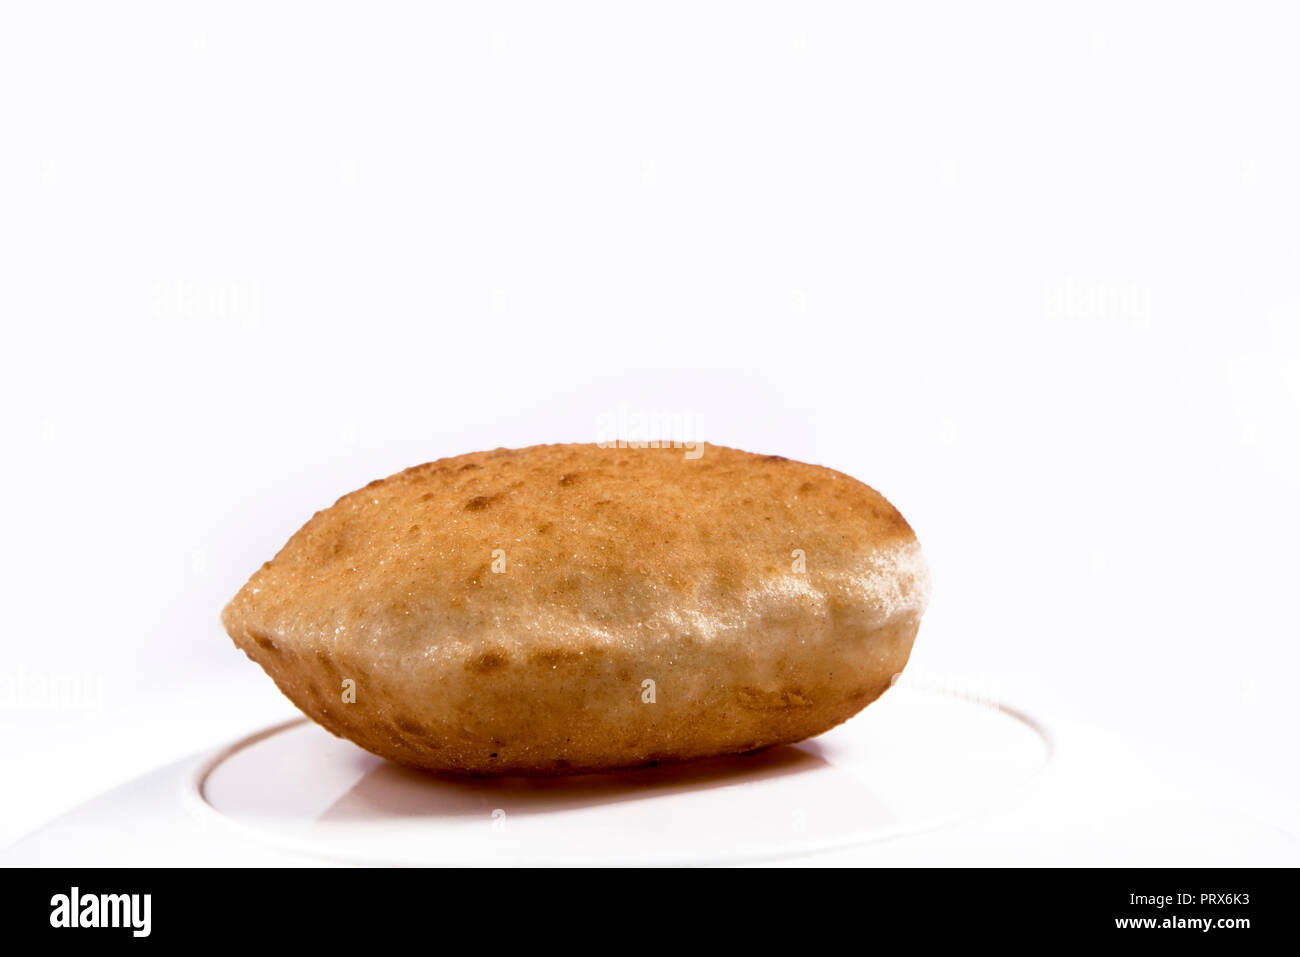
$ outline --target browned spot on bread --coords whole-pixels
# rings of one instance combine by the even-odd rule
[[[751,710],[769,711],[811,707],[813,702],[799,692],[787,690],[765,690],[747,687],[738,690],[737,697],[741,707]]]
[[[247,632],[248,636],[261,648],[272,653],[279,654],[279,649],[275,642],[270,635],[258,630],[250,629]]]
[[[428,738],[432,738],[433,734],[416,720],[405,716],[399,715],[393,719],[393,725],[401,732],[411,735]]]
[[[484,652],[469,664],[470,669],[481,674],[498,670],[509,664],[510,658],[506,652],[496,649],[491,649]]]
[[[495,496],[484,496],[480,495],[470,499],[465,503],[464,508],[467,511],[480,511],[486,509],[493,503]]]
[[[582,660],[585,656],[583,650],[560,647],[551,647],[531,651],[528,655],[528,663],[533,664],[552,667],[557,665],[573,663]]]

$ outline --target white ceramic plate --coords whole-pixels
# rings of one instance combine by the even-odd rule
[[[452,779],[405,769],[380,760],[303,719],[240,740],[195,769],[192,808],[211,825],[293,854],[342,863],[405,864],[699,864],[770,860],[883,840],[943,825],[980,811],[1022,785],[1048,762],[1051,745],[1038,724],[1003,707],[902,685],[848,723],[814,740],[753,755],[672,767],[554,779]]]
[[[646,770],[554,779],[456,779],[420,773],[389,764],[301,719],[261,731],[213,753],[197,755],[142,776],[60,817],[0,854],[0,864],[60,866],[623,864],[703,864],[777,861],[880,842],[955,824],[986,809],[1003,805],[1048,763],[1052,745],[1039,723],[1007,708],[902,684],[849,722],[813,740],[756,755]]]

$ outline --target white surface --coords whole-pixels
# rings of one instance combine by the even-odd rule
[[[0,847],[109,787],[293,714],[269,682],[229,646],[216,621],[221,604],[313,512],[349,489],[413,463],[482,447],[596,438],[597,417],[620,409],[698,414],[708,440],[829,464],[879,487],[914,524],[935,570],[935,591],[913,666],[1021,703],[1096,743],[1086,780],[1136,809],[1162,788],[1237,819],[1300,831],[1298,643],[1290,597],[1300,576],[1297,421],[1300,410],[1300,130],[1290,121],[1300,76],[1288,6],[1087,5],[636,4],[305,6],[187,3],[6,5],[0,11],[0,317],[0,418],[5,444],[4,628],[0,630],[0,762],[18,786],[0,789]],[[1055,862],[1123,860],[1128,850],[1099,837],[1058,844]],[[1080,836],[1091,816],[1069,811]]]
[[[1141,775],[1109,759],[1127,783],[1119,795],[1090,777],[1097,766],[1087,732],[1068,728],[1063,744],[1038,722],[1005,706],[940,691],[900,686],[863,714],[814,741],[751,756],[666,768],[559,779],[462,779],[418,773],[383,762],[301,718],[273,726],[221,748],[160,769],[77,808],[0,855],[0,865],[416,865],[905,864],[1054,863],[1066,856],[1080,863],[1294,866],[1300,863],[1300,841],[1249,818],[1151,788]]]

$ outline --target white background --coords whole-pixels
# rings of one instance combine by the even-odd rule
[[[0,312],[3,319],[4,615],[0,661],[0,846],[109,786],[293,712],[267,679],[233,647],[217,623],[221,606],[312,512],[364,482],[418,462],[480,448],[595,439],[597,416],[620,408],[699,415],[709,441],[831,465],[881,489],[915,526],[934,568],[935,592],[912,667],[1092,729],[1117,758],[1097,757],[1095,785],[1138,816],[1156,799],[1126,770],[1137,766],[1184,802],[1261,825],[1300,831],[1296,484],[1300,357],[1300,153],[1295,13],[1283,5],[654,3],[638,4],[7,4],[0,16]],[[41,695],[53,682],[80,689],[71,701]]]

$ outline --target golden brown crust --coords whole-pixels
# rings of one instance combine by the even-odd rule
[[[906,661],[926,599],[926,569],[911,528],[886,500],[864,484],[830,469],[710,445],[695,459],[678,449],[553,445],[469,454],[417,466],[349,494],[316,515],[244,587],[222,613],[228,633],[304,712],[329,729],[384,757],[414,766],[467,773],[570,773],[752,750],[809,737],[845,720],[878,696]],[[356,701],[344,701],[351,680]]]

